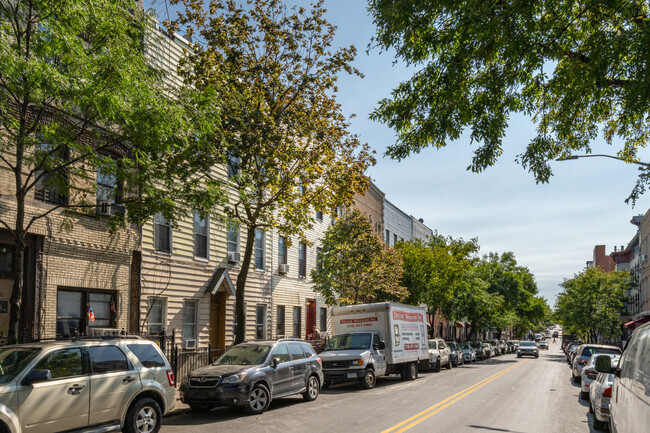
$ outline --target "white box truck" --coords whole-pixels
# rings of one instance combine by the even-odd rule
[[[323,351],[319,355],[322,361],[325,380],[323,386],[327,388],[331,383],[358,380],[363,388],[369,389],[375,387],[376,377],[393,374],[400,374],[403,380],[414,380],[417,376],[419,367],[425,367],[429,365],[426,313],[426,308],[415,306],[386,302],[333,308],[332,315],[334,335]]]

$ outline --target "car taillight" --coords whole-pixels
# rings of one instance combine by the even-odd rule
[[[605,389],[602,394],[603,397],[607,397],[611,398],[612,394],[612,387],[609,387]]]
[[[170,386],[175,386],[175,379],[174,374],[172,370],[167,370],[167,375],[168,381]]]
[[[322,369],[322,361],[320,357],[318,357],[317,360],[321,366]]]
[[[586,360],[580,359],[576,362],[580,365],[584,365],[588,362]]]
[[[585,371],[585,375],[590,379],[595,379],[598,373],[597,371],[589,369],[588,369]]]

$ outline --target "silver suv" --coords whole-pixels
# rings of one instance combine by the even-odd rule
[[[108,431],[121,430],[130,433],[156,433],[160,428],[163,414],[172,409],[176,401],[176,392],[173,373],[167,359],[154,343],[139,338],[107,339],[96,338],[76,340],[9,345],[0,348],[0,431],[15,433],[48,433],[65,430],[94,431]]]

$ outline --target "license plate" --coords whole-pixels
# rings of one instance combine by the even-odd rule
[[[356,378],[357,377],[356,373],[347,373],[347,377],[350,379]]]

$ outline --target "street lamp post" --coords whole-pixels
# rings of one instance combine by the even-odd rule
[[[623,159],[616,156],[604,154],[589,154],[585,155],[570,155],[566,157],[557,158],[556,161],[560,161],[573,160],[581,158],[594,157],[604,157],[614,159],[621,161],[628,162]],[[633,162],[629,162],[646,168],[650,167],[650,163],[646,163],[634,161]]]

